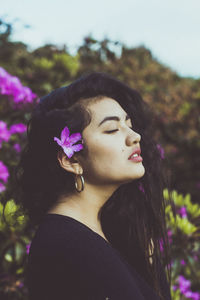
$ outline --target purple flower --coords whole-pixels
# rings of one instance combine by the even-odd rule
[[[187,211],[185,207],[186,206],[182,206],[178,211],[178,212],[181,216],[183,218],[187,218]]]
[[[0,93],[3,95],[12,96],[13,99],[15,103],[24,102],[32,102],[33,100],[36,96],[30,89],[30,88],[23,86],[20,81],[16,76],[12,76],[8,73],[2,68],[0,66]]]
[[[66,155],[70,158],[73,156],[74,152],[77,152],[83,149],[83,145],[82,144],[72,145],[75,143],[80,140],[82,138],[80,133],[75,133],[70,136],[69,135],[70,133],[68,128],[67,126],[62,130],[61,135],[61,140],[56,137],[54,137],[54,141],[56,141],[63,149]]]
[[[164,159],[165,158],[164,154],[164,150],[159,143],[158,145],[157,143],[157,149],[159,150],[161,159]]]
[[[184,291],[184,296],[187,298],[192,298],[190,297],[194,294],[193,293],[192,291],[186,291],[185,293]]]
[[[200,298],[200,294],[198,292],[186,291],[184,294],[185,297],[188,298],[196,300],[199,300]]]
[[[14,144],[13,148],[18,152],[22,151],[21,150],[21,148],[19,144],[20,143],[15,143],[17,144]]]
[[[181,265],[186,265],[185,261],[183,259],[180,261]]]
[[[172,231],[170,230],[168,230],[167,233],[169,239],[169,243],[173,242],[172,241]]]
[[[6,183],[9,176],[9,173],[7,167],[2,163],[4,162],[0,161],[0,180],[1,180],[5,181],[3,182]]]
[[[200,300],[200,293],[196,292],[193,292],[192,295],[192,299],[195,300]]]
[[[180,292],[187,298],[188,298],[196,300],[200,300],[200,294],[197,292],[193,292],[190,290],[189,289],[191,285],[191,282],[190,281],[185,279],[184,276],[180,275],[178,278]],[[175,286],[174,285],[173,290],[175,290]]]
[[[29,254],[31,243],[30,243],[26,245],[26,253]]]
[[[22,133],[26,131],[27,127],[27,126],[22,123],[17,123],[19,124],[15,124],[10,127],[10,133],[13,134],[18,133]]]
[[[35,99],[36,95],[37,94],[32,93],[31,89],[28,87],[23,87],[24,99],[25,97],[26,102],[27,102],[31,103],[34,97]]]
[[[0,182],[0,193],[4,191],[6,189],[4,185]]]
[[[180,275],[178,279],[179,283],[180,290],[183,294],[184,293],[190,288],[191,284],[191,283],[190,281],[185,279],[184,276]]]
[[[2,146],[2,142],[4,141],[8,142],[10,138],[10,133],[8,129],[7,128],[7,124],[3,121],[0,120],[0,149]]]

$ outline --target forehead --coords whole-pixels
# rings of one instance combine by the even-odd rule
[[[106,98],[103,98],[94,103],[90,103],[92,104],[88,105],[89,111],[90,109],[92,119],[91,122],[100,122],[102,119],[103,118],[112,114],[113,116],[115,115],[120,117],[121,116],[125,114],[127,114],[126,113],[119,103],[115,100],[114,99],[105,97]]]

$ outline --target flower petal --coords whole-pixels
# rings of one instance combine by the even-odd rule
[[[54,142],[55,140],[58,144],[58,145],[62,146],[62,144],[61,140],[60,140],[56,137],[54,137]]]
[[[81,144],[76,144],[78,145],[74,145],[70,147],[72,148],[74,152],[77,152],[83,149],[83,145]]]
[[[71,145],[75,143],[81,139],[82,137],[80,133],[76,133],[72,134],[69,138],[69,141]]]
[[[69,135],[70,133],[68,127],[67,126],[62,130],[61,135],[61,140],[63,144],[65,141],[69,139]]]
[[[64,151],[68,158],[71,158],[74,153],[73,149],[70,147],[62,146],[64,147],[62,147]]]

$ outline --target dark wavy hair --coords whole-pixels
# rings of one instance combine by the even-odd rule
[[[164,175],[161,156],[156,143],[153,138],[152,125],[153,113],[137,91],[107,74],[98,72],[94,72],[84,75],[66,87],[58,88],[42,98],[33,111],[27,127],[27,143],[22,152],[19,163],[16,169],[17,192],[15,198],[16,203],[20,205],[29,218],[32,225],[38,225],[50,207],[55,203],[59,196],[66,195],[75,189],[73,174],[63,169],[58,162],[57,155],[60,148],[53,139],[54,135],[58,137],[65,126],[69,126],[70,134],[82,131],[91,122],[91,116],[86,105],[92,101],[96,101],[105,96],[116,100],[131,118],[134,130],[141,135],[140,145],[142,150],[143,164],[146,172],[143,177],[122,185],[117,189],[101,208],[98,215],[104,234],[109,241],[120,253],[145,279],[154,289],[161,299],[166,299],[161,286],[158,271],[159,262],[167,266],[168,283],[171,287],[171,257],[165,217],[165,206],[170,203],[174,212],[173,202],[166,202],[163,196],[163,189],[167,187],[167,182]],[[87,159],[87,145],[78,154]],[[151,248],[153,264],[149,261],[150,255],[149,250]],[[161,252],[161,239],[163,249]]]

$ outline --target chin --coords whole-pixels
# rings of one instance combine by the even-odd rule
[[[143,167],[140,172],[139,170],[135,175],[134,173],[133,178],[134,176],[133,180],[136,179],[138,179],[144,176],[145,172],[145,170]]]
[[[145,172],[140,172],[142,173],[137,172],[139,173],[133,175],[131,178],[127,179],[124,183],[129,183],[135,180],[142,178],[144,176]]]

